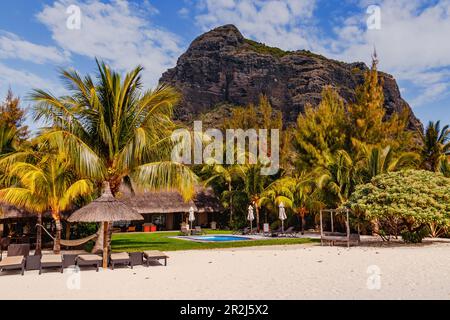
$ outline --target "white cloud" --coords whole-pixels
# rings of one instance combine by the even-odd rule
[[[187,18],[189,16],[190,12],[190,10],[188,8],[184,7],[182,8],[178,11],[178,15],[183,18]]]
[[[22,39],[12,33],[0,31],[0,58],[5,59],[10,58],[28,61],[39,64],[43,64],[48,62],[55,63],[62,63],[68,60],[68,54],[63,52],[57,48],[52,46],[45,46],[36,44]]]
[[[314,45],[319,41],[310,39],[314,35],[311,31],[314,27],[314,23],[312,19],[314,10],[316,4],[316,0],[273,0],[269,1],[257,0],[201,0],[199,5],[200,11],[196,18],[198,25],[205,31],[224,24],[235,24],[246,36],[269,45],[281,47],[285,49],[297,49],[301,48],[310,49],[314,49]]]
[[[145,66],[144,77],[147,86],[154,86],[163,72],[170,67],[174,66],[176,60],[181,53],[180,41],[177,36],[165,30],[153,25],[148,21],[150,16],[159,12],[147,3],[142,7],[135,7],[132,3],[122,0],[117,0],[107,3],[96,0],[86,2],[63,0],[59,0],[46,7],[37,15],[38,19],[48,27],[55,42],[65,50],[91,58],[105,59],[115,68],[122,70],[129,70],[139,64]],[[66,8],[74,3],[81,8],[81,30],[71,30],[66,27]]]
[[[381,30],[368,30],[366,24],[365,7],[368,1],[361,1],[361,16],[347,19],[344,24],[335,28],[336,38],[328,40],[328,55],[347,61],[353,61],[357,60],[369,62],[371,52],[375,45],[381,60],[380,68],[395,75],[397,79],[410,82],[419,88],[418,97],[412,101],[413,106],[418,106],[440,98],[449,87],[450,75],[446,67],[450,66],[450,43],[447,39],[450,32],[450,0],[441,0],[431,6],[429,1],[421,0],[416,1],[402,0],[385,0],[380,2],[381,12]]]
[[[53,82],[43,78],[33,73],[27,71],[15,69],[0,63],[0,84],[2,84],[1,90],[0,92],[5,92],[8,86],[12,85],[11,86],[26,90],[28,90],[31,88],[59,88]]]

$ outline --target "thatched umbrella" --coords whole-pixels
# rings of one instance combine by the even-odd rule
[[[189,217],[188,219],[191,225],[191,230],[192,228],[193,221],[195,221],[195,209],[192,207],[190,207],[189,212]]]
[[[248,212],[247,219],[250,223],[250,227],[251,233],[253,233],[252,230],[252,225],[254,218],[254,210],[252,205],[251,204],[248,208]]]
[[[110,222],[133,221],[144,220],[144,218],[134,209],[115,199],[112,193],[108,182],[104,182],[101,197],[95,200],[86,206],[74,212],[68,219],[69,222],[84,222],[93,223],[102,222],[104,225],[103,250],[103,267],[107,268],[108,245],[107,244],[108,227]]]
[[[282,224],[282,233],[284,233],[284,222],[287,218],[287,216],[285,211],[285,207],[283,202],[281,202],[279,206],[279,219],[281,220]]]

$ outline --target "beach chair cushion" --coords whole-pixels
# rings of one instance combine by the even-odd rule
[[[51,254],[53,255],[43,255],[41,259],[41,263],[45,264],[48,263],[61,263],[62,265],[62,256],[60,255],[55,255]]]
[[[78,259],[85,261],[93,262],[97,261],[101,261],[104,259],[101,256],[97,255],[80,255],[79,254]]]
[[[158,251],[144,251],[144,256],[147,258],[163,258],[168,257],[164,252]]]
[[[9,266],[20,265],[23,263],[24,257],[25,256],[10,256],[12,257],[7,257],[0,261],[0,267],[5,267]]]
[[[130,259],[130,257],[128,253],[124,252],[122,253],[115,253],[111,254],[111,260],[126,260]]]

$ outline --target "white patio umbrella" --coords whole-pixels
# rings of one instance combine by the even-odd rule
[[[251,233],[252,231],[252,222],[255,218],[254,217],[253,210],[254,210],[252,205],[251,204],[248,208],[248,213],[247,220],[250,221]]]
[[[195,221],[195,209],[192,207],[190,207],[189,212],[189,219],[188,219],[191,225],[191,230],[192,228],[193,221]]]
[[[284,220],[288,219],[287,218],[286,212],[285,211],[285,207],[283,202],[281,202],[279,206],[279,219],[281,220],[282,224],[282,232],[284,232]]]

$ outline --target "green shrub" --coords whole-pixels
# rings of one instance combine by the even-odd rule
[[[407,243],[412,243],[414,244],[421,243],[423,239],[429,235],[429,230],[428,232],[427,228],[422,228],[416,231],[406,231],[401,233],[402,239]]]
[[[275,47],[271,47],[266,45],[262,43],[259,43],[255,41],[249,39],[245,39],[245,42],[249,45],[252,50],[258,53],[264,54],[268,54],[278,58],[284,57],[286,55],[290,53],[289,51],[285,51],[281,49]]]
[[[405,241],[420,242],[430,225],[445,228],[450,225],[450,178],[445,178],[442,174],[421,170],[406,170],[384,174],[374,177],[370,183],[358,186],[350,198],[348,205],[365,220],[378,224],[379,230],[387,235],[405,235]]]

